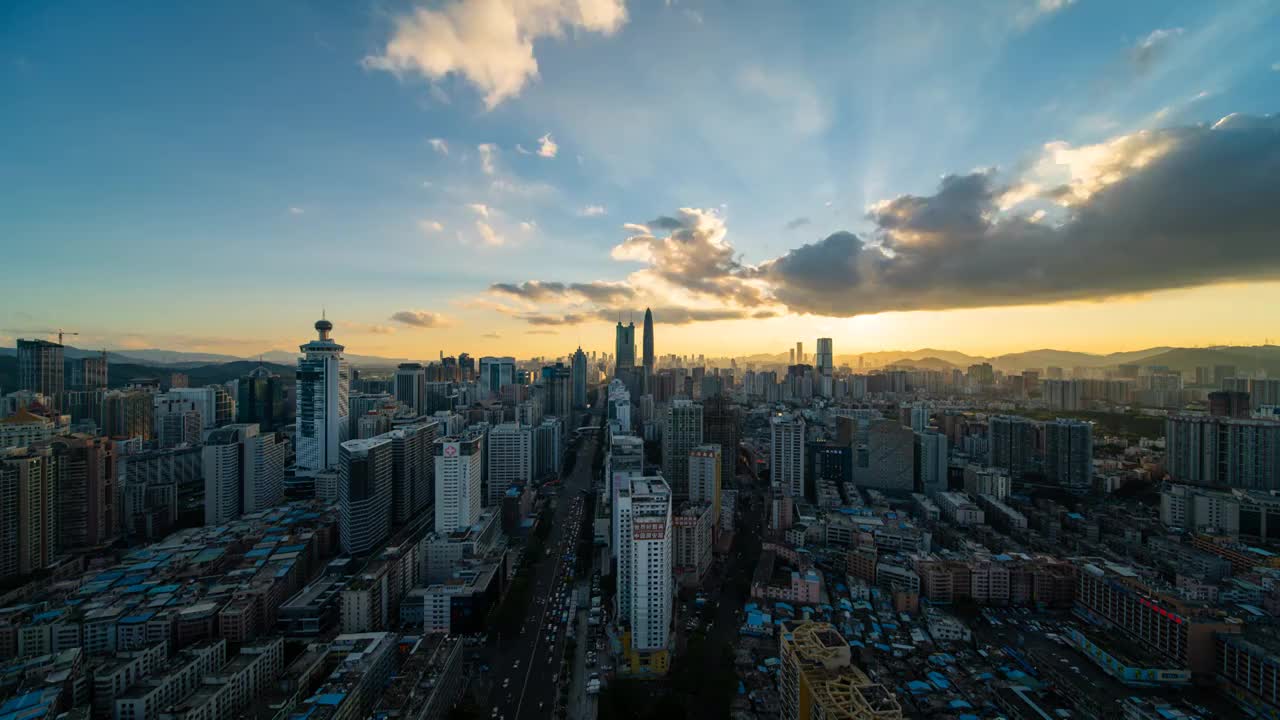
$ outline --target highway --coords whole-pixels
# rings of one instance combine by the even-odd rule
[[[568,610],[573,580],[573,563],[570,557],[575,550],[582,523],[590,521],[582,518],[583,490],[591,491],[592,460],[596,451],[597,440],[594,433],[585,433],[577,451],[577,457],[570,475],[562,479],[562,486],[556,499],[552,528],[545,545],[551,555],[542,557],[536,568],[527,617],[524,622],[519,640],[512,646],[492,654],[490,678],[489,717],[501,720],[519,720],[551,717],[557,696],[559,676],[567,632],[562,618]],[[574,623],[576,614],[570,613],[569,621]]]

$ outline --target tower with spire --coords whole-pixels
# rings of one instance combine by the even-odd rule
[[[350,368],[343,355],[344,347],[331,338],[333,325],[322,313],[322,318],[313,325],[319,337],[299,347],[304,356],[298,359],[296,378],[296,436],[297,464],[299,468],[316,471],[332,469],[338,465],[340,444],[349,438],[348,400],[350,380]]]
[[[650,308],[646,308],[643,321],[643,333],[642,356],[644,394],[652,394],[653,382],[655,367],[655,357],[653,315]]]

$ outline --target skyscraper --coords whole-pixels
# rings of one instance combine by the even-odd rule
[[[398,402],[410,408],[416,414],[420,415],[425,414],[426,401],[425,396],[425,389],[426,377],[425,368],[419,363],[401,363],[397,368],[394,378],[394,384],[393,395]]]
[[[1280,490],[1280,423],[1268,420],[1237,419],[1220,416],[1190,415],[1171,415],[1166,420],[1166,469],[1172,481],[1193,484],[1259,490]]]
[[[434,449],[435,465],[435,532],[445,534],[468,528],[475,523],[481,512],[482,468],[481,438],[477,435],[466,437],[453,436],[437,439]]]
[[[795,351],[795,363],[800,364],[805,364],[805,357],[803,349],[803,344],[801,341],[797,341]]]
[[[56,407],[60,407],[61,397],[65,389],[64,380],[64,345],[42,340],[31,340],[17,339],[18,389],[36,392],[49,396]]]
[[[515,361],[513,357],[495,357],[488,356],[480,358],[478,382],[482,396],[487,398],[499,396],[503,388],[515,382]]]
[[[662,435],[662,453],[663,475],[669,484],[672,492],[676,497],[685,498],[689,497],[689,452],[699,445],[703,444],[703,406],[687,399],[677,398],[672,401],[668,408]]]
[[[1021,480],[1023,475],[1034,468],[1036,451],[1036,424],[1029,419],[1017,416],[995,415],[988,419],[988,439],[989,465],[1007,470],[1015,481]]]
[[[296,375],[297,430],[296,434],[297,464],[300,468],[311,470],[333,469],[338,464],[340,444],[349,438],[348,400],[349,386],[349,367],[343,356],[344,348],[329,337],[334,325],[325,318],[314,323],[319,338],[299,347],[305,356],[299,359]]]
[[[430,511],[434,493],[434,443],[439,433],[439,424],[433,420],[395,428],[383,436],[391,441],[393,453],[392,497],[392,524],[398,526],[410,524],[422,513]]]
[[[936,431],[924,430],[915,433],[915,485],[917,489],[927,495],[948,490],[948,445],[946,435]]]
[[[804,498],[806,489],[804,448],[805,438],[805,422],[800,415],[784,415],[771,418],[770,425],[770,446],[771,480],[773,485],[782,489],[785,494],[794,498]]]
[[[111,542],[118,534],[117,488],[110,442],[106,438],[79,434],[56,437],[48,444],[58,461],[57,474],[60,543],[63,548],[92,548]]]
[[[833,388],[834,360],[832,338],[817,338],[817,353],[815,359],[815,367],[818,377],[819,386],[818,391],[822,397],[831,397]]]
[[[545,413],[563,418],[567,422],[571,421],[572,413],[573,386],[571,369],[559,362],[554,365],[542,368],[541,375],[545,393],[544,408]]]
[[[284,466],[287,454],[287,443],[275,433],[261,433],[257,424],[232,424],[211,431],[202,449],[202,458],[205,487],[205,525],[217,525],[236,519],[243,513],[260,511],[279,503],[283,497]]]
[[[689,500],[695,503],[705,502],[712,504],[714,524],[718,526],[721,506],[721,491],[723,480],[721,472],[721,445],[708,443],[697,446],[690,451],[689,464]]]
[[[47,567],[59,549],[57,477],[59,459],[48,446],[0,450],[0,578],[29,574]]]
[[[652,394],[653,375],[655,368],[655,355],[653,317],[651,309],[646,308],[643,323],[642,359],[643,373],[643,381],[642,394]]]
[[[517,423],[503,423],[491,429],[488,434],[485,449],[488,466],[488,484],[485,506],[492,507],[499,505],[508,489],[514,486],[522,487],[531,483],[533,463],[532,429]]]
[[[731,484],[736,476],[736,463],[741,437],[741,431],[738,407],[729,397],[722,393],[703,401],[704,413],[704,442],[720,445],[721,470],[720,475],[722,483]]]
[[[635,352],[634,323],[629,323],[626,327],[619,321],[616,327],[615,350],[615,374],[619,374],[623,371],[632,369],[635,365]]]
[[[1088,423],[1067,419],[1059,419],[1044,424],[1045,440],[1044,472],[1047,480],[1076,491],[1087,491],[1091,488],[1093,476],[1092,461],[1092,426]]]
[[[284,385],[279,375],[272,373],[265,366],[261,365],[240,378],[238,386],[237,423],[257,423],[263,432],[283,431],[286,420],[285,397]]]
[[[88,390],[103,389],[108,386],[108,364],[107,355],[104,350],[101,355],[82,358],[73,362],[71,366],[71,378],[70,387],[79,390]]]
[[[626,659],[635,673],[645,670],[657,673],[666,672],[673,606],[671,490],[662,478],[621,476],[614,509],[618,557],[618,617],[630,634],[626,648]]]
[[[361,556],[377,549],[389,537],[392,521],[394,453],[392,440],[386,437],[345,441],[340,446],[338,493],[339,517],[339,540],[343,552],[355,556]]]
[[[587,402],[587,358],[580,345],[572,356],[571,366],[572,370],[572,400],[574,407],[581,408],[586,406]]]

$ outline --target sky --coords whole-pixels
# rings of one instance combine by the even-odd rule
[[[16,0],[0,9],[0,247],[6,288],[0,308],[0,344],[63,326],[81,347],[159,348],[245,355],[305,343],[323,311],[350,353],[421,358],[453,353],[561,356],[575,348],[612,350],[613,323],[655,308],[658,353],[752,354],[832,336],[837,354],[930,346],[986,355],[1043,347],[1105,352],[1161,345],[1259,344],[1276,334],[1272,313],[1280,290],[1280,3],[1058,0],[779,3],[771,0],[445,0],[441,2],[100,3]]]

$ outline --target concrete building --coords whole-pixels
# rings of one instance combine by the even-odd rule
[[[202,451],[202,459],[205,490],[205,525],[217,525],[233,519],[244,513],[260,511],[277,504],[283,499],[284,468],[288,451],[287,441],[275,433],[261,433],[257,424],[232,424],[211,431]]]
[[[715,520],[714,524],[718,525],[721,506],[722,478],[722,469],[721,446],[717,444],[702,444],[690,450],[688,463],[689,483],[689,500],[695,503],[710,503]]]
[[[673,513],[674,543],[673,569],[675,574],[682,584],[695,587],[701,582],[711,564],[714,538],[714,526],[719,521],[710,502],[690,502],[682,505]]]
[[[1044,471],[1047,480],[1076,492],[1087,492],[1092,488],[1093,474],[1092,456],[1093,452],[1092,425],[1085,422],[1061,418],[1043,425],[1045,442]]]
[[[780,669],[778,675],[778,686],[781,698],[783,720],[894,720],[904,717],[892,690],[874,682],[854,664],[849,642],[828,623],[809,622],[791,626],[782,626],[780,633]]]
[[[792,498],[804,498],[807,490],[805,475],[805,423],[803,417],[796,415],[784,415],[770,418],[770,455],[771,483]]]
[[[439,425],[436,421],[423,421],[395,428],[383,436],[391,441],[393,454],[392,495],[392,524],[396,526],[408,525],[423,513],[433,513],[434,481],[434,444],[438,435]]]
[[[393,380],[393,395],[396,401],[408,408],[416,415],[426,414],[426,371],[422,363],[400,363],[397,368]]]
[[[340,445],[350,438],[348,398],[350,382],[349,366],[343,355],[344,347],[331,339],[332,323],[323,319],[314,323],[319,338],[299,347],[305,356],[298,360],[296,375],[296,462],[299,467],[310,470],[325,470],[335,468],[339,461]]]
[[[620,606],[618,617],[626,620],[626,634],[629,640],[623,644],[627,664],[632,674],[665,673],[669,666],[669,652],[674,596],[672,582],[673,555],[672,492],[663,478],[629,478],[629,489],[619,494],[619,505],[627,505],[626,536],[620,552],[625,552],[630,559],[626,572],[619,575],[619,589],[626,583],[626,614]]]
[[[480,515],[482,504],[482,485],[483,463],[480,436],[451,436],[437,439],[434,447],[435,467],[435,530],[439,533],[449,533],[472,526]]]
[[[1166,418],[1166,470],[1174,482],[1255,490],[1280,490],[1280,422],[1268,420],[1249,420],[1215,416],[1181,414]]]
[[[515,383],[515,359],[511,357],[498,357],[486,356],[479,359],[478,383],[482,397],[489,398],[501,396],[503,388]]]
[[[514,423],[503,423],[491,429],[488,434],[485,450],[488,467],[488,484],[484,507],[497,507],[510,488],[527,486],[533,479],[533,433],[531,428]]]
[[[0,450],[0,579],[26,575],[48,567],[59,549],[58,519],[59,513],[57,486],[60,458],[48,446]]]
[[[926,495],[947,490],[948,464],[948,443],[946,435],[936,431],[926,430],[915,432],[915,445],[916,487]]]
[[[899,493],[909,493],[915,489],[915,432],[895,420],[882,419],[873,421],[869,424],[866,444],[856,448],[853,470],[854,481],[858,486]]]
[[[962,493],[954,492],[945,492],[936,494],[933,498],[941,513],[943,518],[957,525],[965,526],[980,525],[984,523],[986,517],[980,507]]]
[[[32,340],[18,339],[16,343],[18,389],[32,391],[50,397],[56,408],[60,407],[59,402],[65,389],[65,380],[64,349],[62,344],[40,340]]]
[[[671,401],[666,414],[662,436],[663,477],[667,480],[674,495],[678,498],[689,498],[689,452],[696,447],[703,444],[703,406],[684,398],[676,398]]]
[[[380,548],[390,535],[392,522],[394,455],[393,443],[389,438],[379,437],[370,439],[345,441],[340,447],[338,490],[339,522],[339,539],[343,552],[355,556],[366,555]]]

